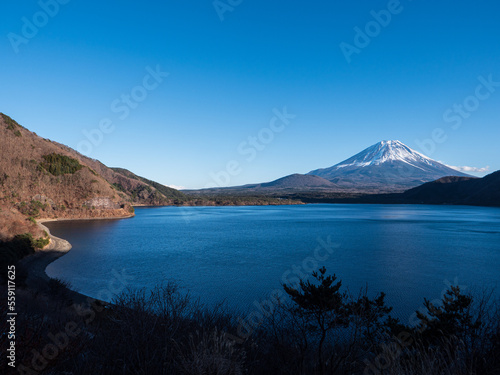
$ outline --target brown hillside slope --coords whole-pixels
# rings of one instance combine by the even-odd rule
[[[178,197],[167,196],[145,182],[125,176],[114,171],[98,161],[84,156],[69,147],[41,138],[0,112],[0,240],[12,238],[15,234],[30,233],[37,237],[42,234],[31,219],[50,218],[83,218],[126,217],[133,213],[132,204],[145,205],[162,205],[175,204]],[[175,191],[182,197],[182,193]]]
[[[108,181],[118,191],[118,195],[135,205],[150,205],[155,206],[160,205],[171,205],[178,204],[187,198],[184,194],[179,191],[151,181],[140,180],[136,175],[131,172],[127,175],[120,172],[124,169],[116,168],[110,168],[97,160],[89,158],[80,154],[76,151],[64,145],[54,142],[57,145],[68,152],[68,154],[77,159],[94,170]],[[159,186],[163,187],[161,189],[155,188]]]
[[[130,215],[132,210],[126,199],[119,196],[117,191],[101,176],[84,163],[67,158],[73,156],[58,145],[40,137],[21,126],[4,114],[0,114],[0,206],[2,210],[0,214],[0,237],[10,237],[25,229],[25,225],[19,224],[17,229],[12,227],[12,222],[19,222],[28,217],[37,218],[79,218],[102,217],[122,217]],[[49,170],[58,163],[46,160],[53,154],[73,164],[74,171],[66,173]]]

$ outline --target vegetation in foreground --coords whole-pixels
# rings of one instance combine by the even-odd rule
[[[6,282],[7,271],[6,271],[8,266],[17,264],[20,260],[29,255],[34,254],[36,250],[42,249],[48,245],[51,239],[46,231],[42,237],[36,238],[35,239],[31,233],[26,233],[14,236],[11,240],[7,241],[0,240],[0,267],[2,271],[0,274],[0,282],[2,283]],[[26,274],[23,272],[23,278],[17,278],[18,283],[23,282]]]
[[[18,289],[18,310],[16,351],[18,372],[7,367],[5,355],[1,359],[2,373],[39,374],[279,374],[430,374],[498,374],[500,369],[500,315],[498,302],[488,294],[476,295],[464,294],[457,286],[450,287],[438,305],[425,300],[426,313],[418,313],[418,325],[409,327],[392,318],[383,293],[370,299],[365,290],[355,297],[343,290],[342,283],[323,268],[313,274],[312,281],[303,280],[295,285],[283,285],[284,293],[249,319],[230,314],[222,304],[208,309],[171,282],[150,290],[128,290],[122,293],[110,305],[89,299],[87,306],[73,303],[71,293],[64,292],[66,286],[60,280],[52,280],[47,293],[37,293],[24,289]],[[9,342],[3,334],[0,341],[3,353]],[[7,325],[4,319],[2,331],[6,333]]]

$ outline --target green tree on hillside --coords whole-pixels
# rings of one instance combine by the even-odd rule
[[[50,173],[55,176],[59,176],[65,174],[73,174],[83,168],[79,161],[64,155],[54,153],[43,156],[44,162],[40,163],[41,167]]]

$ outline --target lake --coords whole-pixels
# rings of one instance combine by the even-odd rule
[[[459,285],[466,290],[500,286],[500,208],[453,206],[316,204],[295,206],[229,207],[181,207],[137,208],[135,218],[116,220],[65,221],[46,223],[54,235],[68,240],[74,246],[71,251],[48,266],[47,275],[69,281],[74,289],[89,296],[110,300],[110,292],[118,292],[125,283],[128,287],[148,288],[167,280],[174,280],[208,305],[224,299],[230,307],[246,311],[256,308],[255,303],[266,300],[273,291],[282,290],[281,282],[295,283],[297,276],[307,276],[315,268],[326,266],[328,272],[336,274],[354,294],[367,285],[371,295],[381,291],[387,293],[387,302],[394,307],[394,314],[407,323],[411,314],[422,305],[424,297],[434,301],[450,284]]]

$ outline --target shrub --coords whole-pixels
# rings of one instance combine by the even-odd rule
[[[115,189],[119,191],[124,192],[126,191],[124,187],[119,183],[113,183],[112,185]]]
[[[23,214],[28,216],[32,218],[37,218],[40,214],[40,210],[43,210],[42,211],[46,209],[48,205],[41,202],[39,201],[33,200],[28,203],[23,201],[17,205],[18,210]]]
[[[15,242],[20,244],[24,247],[28,247],[32,250],[41,249],[48,245],[50,241],[50,238],[47,233],[45,237],[41,237],[37,239],[33,238],[32,234],[28,233],[24,233],[24,234],[17,235],[13,238]]]
[[[16,235],[12,240],[8,241],[0,241],[0,249],[3,251],[0,251],[0,263],[2,270],[6,270],[7,265],[14,264],[19,260],[28,255],[34,253],[34,249],[32,245],[32,236],[29,234]],[[0,274],[4,279],[6,275],[5,272],[1,272]]]
[[[232,375],[241,375],[246,372],[244,367],[245,357],[245,351],[236,347],[234,342],[227,340],[224,332],[219,332],[216,327],[216,330],[201,333],[196,335],[191,335],[189,339],[189,345],[186,351],[187,355],[180,350],[180,356],[181,372],[187,375],[200,375],[209,374]]]
[[[428,315],[429,323],[425,328],[453,333],[449,338],[444,335],[430,345],[408,326],[404,328],[414,340],[406,345],[397,337],[370,334],[381,327],[390,309],[385,305],[383,293],[373,299],[368,297],[363,289],[358,297],[340,291],[340,282],[320,269],[312,280],[288,287],[289,309],[283,309],[279,303],[266,313],[268,320],[243,340],[234,340],[242,327],[240,316],[229,313],[222,304],[209,309],[192,299],[173,281],[151,289],[125,290],[108,305],[88,298],[89,306],[67,307],[71,302],[67,283],[58,279],[49,279],[47,293],[41,292],[42,303],[36,305],[38,296],[26,295],[30,302],[21,309],[26,313],[18,315],[19,331],[28,334],[20,335],[19,356],[25,364],[30,365],[33,349],[41,352],[49,333],[64,332],[66,322],[76,322],[82,333],[75,339],[70,340],[57,358],[48,362],[48,366],[43,373],[58,374],[155,374],[190,375],[207,374],[230,375],[318,375],[322,374],[437,375],[498,375],[500,352],[500,306],[488,303],[491,294],[486,294],[486,300],[475,294],[465,296],[454,286],[447,293],[440,306],[431,305],[442,310],[441,314]],[[481,316],[482,325],[490,328],[481,331],[478,340],[483,344],[468,348],[471,336],[462,330],[461,322],[469,326],[470,317]],[[317,354],[321,333],[321,326],[328,328],[322,359]],[[358,328],[369,333],[376,342],[376,346],[366,346],[364,333],[358,333]],[[354,340],[343,339],[342,333],[349,333]],[[335,327],[345,325],[347,319],[350,325],[347,329]],[[463,336],[461,340],[455,340],[456,332]],[[33,332],[40,335],[33,339]],[[338,344],[332,345],[333,338]]]
[[[293,286],[285,284],[283,286],[287,296],[277,302],[274,311],[261,326],[262,334],[268,338],[262,341],[270,343],[268,360],[272,360],[267,366],[273,366],[275,373],[297,373],[320,374],[353,373],[354,360],[379,341],[385,338],[386,324],[389,320],[391,308],[385,305],[385,294],[381,293],[374,298],[369,298],[366,288],[357,297],[341,290],[342,282],[334,275],[326,275],[326,267],[312,273],[312,280],[301,280]],[[375,334],[378,330],[382,334]]]
[[[13,131],[16,136],[22,136],[19,130],[21,127],[17,122],[10,117],[2,113],[0,113],[0,115],[5,123],[7,124],[7,129]]]
[[[49,244],[50,240],[49,236],[44,238],[34,239],[32,242],[33,245],[35,249],[42,249]]]
[[[67,292],[67,290],[71,287],[69,283],[65,281],[58,278],[50,278],[48,282],[49,291],[52,295],[56,296],[58,295],[62,296],[66,296]]]
[[[44,162],[40,163],[40,167],[44,169],[50,173],[55,176],[59,176],[65,174],[73,174],[83,168],[79,161],[64,155],[54,153],[43,156]]]
[[[473,316],[471,309],[473,298],[471,295],[463,294],[458,286],[452,286],[446,292],[441,301],[441,306],[435,305],[425,298],[424,305],[427,311],[424,313],[417,311],[417,316],[420,321],[419,325],[419,329],[422,333],[423,340],[430,345],[437,343],[444,337],[453,337],[465,341],[468,334],[475,333],[481,326],[481,321]]]

